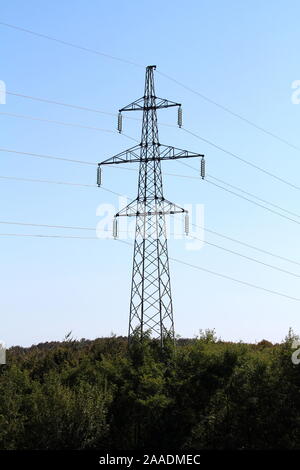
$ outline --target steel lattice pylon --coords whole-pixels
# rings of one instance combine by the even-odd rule
[[[161,165],[161,160],[168,160],[181,158],[202,157],[201,174],[204,178],[204,155],[159,144],[157,118],[157,109],[178,106],[178,123],[180,127],[182,119],[181,104],[156,97],[154,83],[154,71],[157,66],[147,66],[146,71],[144,96],[125,107],[119,110],[118,129],[121,133],[122,125],[121,113],[125,111],[143,111],[141,143],[109,159],[99,163],[97,179],[99,187],[101,183],[101,165],[139,162],[138,194],[136,199],[115,215],[115,236],[117,236],[117,218],[121,216],[136,216],[136,227],[134,249],[129,324],[129,340],[137,331],[141,338],[149,329],[154,337],[159,338],[162,346],[166,337],[174,340],[174,328],[173,313],[165,219],[165,214],[185,213],[184,209],[166,200],[163,195],[163,187]]]

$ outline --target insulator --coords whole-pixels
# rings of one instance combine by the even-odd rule
[[[118,238],[118,219],[115,217],[113,221],[113,236],[115,239]]]
[[[180,129],[182,126],[182,109],[180,105],[178,108],[178,125]]]
[[[118,132],[121,133],[122,131],[122,116],[121,112],[119,112],[118,117]]]
[[[188,235],[189,233],[189,215],[187,212],[185,215],[185,224],[184,222],[185,230],[185,234]]]
[[[204,157],[202,157],[201,162],[201,176],[203,180],[205,177],[205,161]]]
[[[97,172],[97,183],[98,187],[100,187],[102,182],[102,170],[100,165],[98,165]]]

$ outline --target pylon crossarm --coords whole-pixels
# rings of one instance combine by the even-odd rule
[[[160,109],[179,106],[180,108],[181,104],[179,103],[173,102],[169,100],[161,98],[155,97],[153,97],[153,100],[154,104],[149,105],[145,105],[145,97],[142,97],[137,100],[133,102],[119,110],[120,114],[121,112],[130,111],[142,111],[146,110],[146,111],[155,109]]]
[[[123,216],[132,217],[143,216],[162,215],[172,215],[177,213],[181,213],[185,212],[185,211],[181,209],[179,210],[176,209],[172,211],[165,210],[151,211],[142,212],[144,211],[138,211],[135,213],[129,213],[129,212],[126,214],[120,213],[116,214],[115,218],[116,217]]]
[[[119,109],[119,112],[128,111],[143,110],[144,108],[144,97],[142,97],[140,98],[126,106],[121,109]]]
[[[157,160],[170,160],[183,158],[187,158],[204,157],[204,155],[173,147],[161,144],[158,144],[159,151],[156,157],[143,158],[140,154],[140,150],[144,147],[140,144],[139,144],[120,153],[100,163],[100,165],[118,164],[125,163],[134,163],[146,161]]]
[[[158,198],[144,201],[140,201],[136,199],[130,203],[115,215],[115,217],[125,216],[130,217],[144,216],[157,215],[170,215],[180,213],[187,213],[188,211],[173,203],[169,201],[164,199]]]
[[[136,199],[131,202],[125,207],[118,212],[115,216],[115,217],[124,216],[136,216],[138,205],[137,199]]]
[[[188,213],[189,212],[185,209],[165,199],[164,200],[164,210],[166,214],[184,213]]]
[[[157,97],[156,98],[156,109],[160,109],[165,108],[174,107],[178,106],[179,108],[181,105],[181,103],[172,102],[172,101],[165,99]]]
[[[160,151],[160,155],[159,159],[162,160],[176,159],[183,158],[187,158],[204,157],[204,155],[202,154],[191,152],[187,150],[181,149],[174,147],[161,144],[159,145]]]
[[[116,164],[132,162],[139,162],[140,160],[140,151],[141,145],[137,145],[124,151],[108,159],[101,162],[100,165]]]

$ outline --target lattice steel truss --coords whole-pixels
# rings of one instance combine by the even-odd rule
[[[182,119],[181,104],[164,99],[156,97],[154,85],[154,71],[157,67],[152,65],[146,68],[144,96],[119,110],[118,128],[121,133],[122,122],[121,113],[125,111],[143,111],[141,143],[119,154],[100,163],[98,167],[98,185],[101,185],[101,169],[103,165],[139,162],[139,170],[138,193],[137,198],[115,215],[116,219],[121,216],[136,216],[136,226],[133,261],[133,266],[128,336],[129,340],[137,331],[142,339],[145,332],[151,330],[152,336],[159,338],[162,346],[167,337],[174,339],[174,328],[173,313],[165,219],[165,214],[185,213],[185,210],[164,198],[161,165],[161,160],[169,160],[181,158],[202,157],[202,171],[204,167],[204,155],[160,144],[158,134],[157,109],[179,106],[178,123],[181,128]],[[204,171],[200,172],[204,178]]]

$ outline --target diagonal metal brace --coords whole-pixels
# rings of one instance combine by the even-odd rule
[[[100,165],[116,164],[125,163],[138,162],[141,160],[140,155],[140,151],[141,147],[140,144],[139,144],[120,153],[100,163]]]

